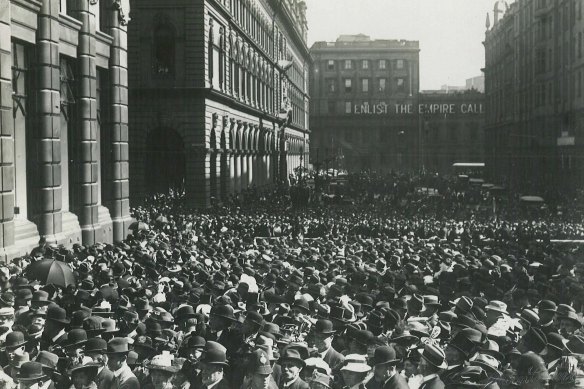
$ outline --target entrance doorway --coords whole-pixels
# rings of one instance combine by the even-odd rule
[[[183,139],[175,130],[166,128],[162,128],[151,131],[146,141],[145,170],[145,187],[150,194],[161,193],[168,194],[170,191],[182,193],[185,189],[186,171],[186,157],[184,143]]]

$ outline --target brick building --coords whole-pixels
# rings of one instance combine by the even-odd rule
[[[378,170],[401,169],[412,169],[421,167],[420,134],[418,116],[407,112],[407,107],[416,105],[418,100],[419,82],[419,45],[417,41],[394,40],[373,40],[365,35],[342,35],[334,42],[317,42],[310,48],[314,63],[310,81],[312,142],[311,151],[311,161],[320,167],[339,167],[351,170],[370,169]]]
[[[88,0],[4,0],[0,2],[0,175],[0,257],[4,259],[24,254],[38,244],[39,236],[46,237],[47,241],[62,244],[106,242],[118,241],[125,237],[131,220],[129,214],[126,33],[126,25],[129,8],[127,0],[102,1]]]
[[[131,159],[132,197],[139,200],[150,193],[185,190],[192,205],[209,206],[212,198],[220,200],[251,185],[260,186],[276,182],[281,166],[289,171],[307,162],[308,144],[308,73],[310,58],[306,43],[305,2],[296,0],[209,0],[199,1],[177,0],[141,0],[133,4],[129,35]],[[280,125],[286,115],[290,120],[283,136]],[[279,159],[285,157],[286,165]]]
[[[492,27],[487,19],[487,29],[484,43],[486,58],[485,68],[487,167],[493,181],[504,183],[514,188],[532,192],[544,192],[548,190],[569,190],[584,185],[584,97],[582,93],[584,65],[583,46],[584,23],[582,1],[564,0],[538,0],[534,1],[518,0],[511,4],[501,1],[495,2]]]

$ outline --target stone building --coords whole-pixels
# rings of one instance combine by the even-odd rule
[[[41,235],[51,242],[68,245],[118,241],[126,236],[131,219],[129,215],[127,78],[126,30],[129,8],[127,0],[98,1],[91,0],[4,0],[0,2],[0,177],[0,257],[5,259],[24,254],[37,244]]]
[[[487,168],[492,180],[526,192],[558,194],[584,185],[584,100],[583,92],[584,50],[583,36],[584,32],[583,2],[568,0],[518,0],[514,2],[495,1],[492,26],[488,15],[484,45],[485,49],[486,138],[487,142],[486,158]]]
[[[372,169],[376,170],[405,169],[417,169],[422,167],[419,121],[415,111],[408,112],[408,107],[417,106],[419,87],[419,45],[418,41],[392,40],[373,40],[368,36],[362,35],[342,35],[334,42],[317,42],[310,48],[313,59],[310,84],[312,141],[311,146],[311,162],[321,168],[339,168],[351,170]]]
[[[185,191],[191,205],[210,206],[213,198],[219,201],[250,186],[265,186],[284,178],[297,166],[308,163],[308,73],[310,58],[306,43],[307,27],[304,2],[295,0],[141,0],[133,4],[132,21],[129,27],[130,104],[130,142],[132,197],[138,200],[150,194],[174,190]]]

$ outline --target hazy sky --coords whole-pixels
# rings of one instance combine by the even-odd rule
[[[374,39],[397,39],[420,40],[420,62],[421,89],[439,89],[441,85],[464,85],[465,79],[482,74],[480,70],[484,65],[484,49],[482,43],[485,31],[486,13],[490,12],[491,23],[494,0],[307,0],[309,31],[308,38],[309,48],[316,41],[334,41],[341,34],[351,34],[364,33]]]

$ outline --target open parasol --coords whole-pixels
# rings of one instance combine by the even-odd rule
[[[26,273],[28,278],[38,281],[45,285],[52,284],[66,287],[69,285],[75,285],[76,281],[72,269],[64,262],[53,259],[42,259],[42,260],[34,262],[26,268]]]

